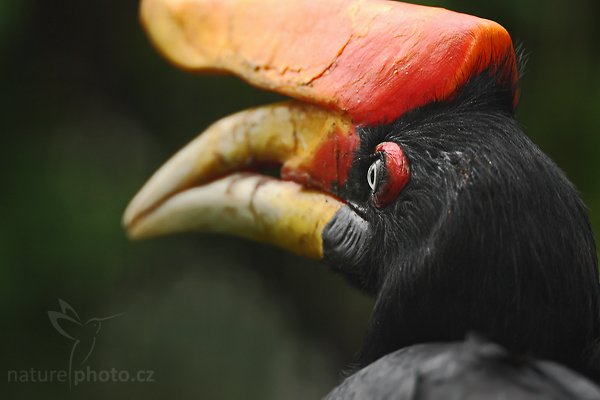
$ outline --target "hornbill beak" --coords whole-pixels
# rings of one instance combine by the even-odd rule
[[[265,0],[142,0],[141,19],[155,46],[174,64],[192,72],[220,71],[237,75],[255,86],[287,95],[297,100],[244,111],[216,122],[164,165],[132,200],[124,215],[124,224],[131,238],[141,238],[186,231],[202,231],[234,234],[273,244],[312,258],[323,258],[322,230],[345,203],[339,192],[347,180],[360,140],[358,132],[361,126],[392,122],[406,112],[428,103],[451,99],[471,76],[498,65],[510,66],[498,73],[499,79],[514,83],[517,77],[515,62],[499,63],[501,59],[514,56],[511,39],[506,31],[494,22],[441,9],[379,0],[331,0],[326,2]],[[247,172],[261,165],[281,165],[281,180]]]
[[[321,258],[323,254],[321,236],[322,229],[343,204],[332,196],[306,187],[317,187],[325,192],[330,184],[339,185],[343,184],[352,159],[352,153],[358,141],[355,131],[347,118],[338,113],[325,111],[317,107],[297,102],[286,102],[240,112],[216,122],[167,162],[150,180],[131,202],[125,213],[124,222],[131,237],[141,238],[185,231],[204,231],[234,234],[274,244],[307,257]],[[240,172],[259,165],[282,164],[283,181],[252,173]],[[305,183],[301,185],[292,180]]]

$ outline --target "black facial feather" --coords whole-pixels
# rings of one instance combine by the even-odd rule
[[[461,340],[469,332],[476,332],[514,351],[558,361],[597,379],[600,374],[594,359],[598,352],[596,343],[600,335],[600,289],[594,240],[586,210],[577,192],[561,170],[522,132],[512,115],[512,89],[499,87],[491,74],[484,73],[472,79],[452,101],[434,103],[407,113],[390,125],[362,128],[361,145],[342,196],[350,203],[345,211],[337,214],[324,232],[325,259],[354,284],[376,296],[376,303],[365,342],[357,364],[363,366],[399,348],[422,342]],[[400,145],[410,161],[410,180],[395,202],[380,210],[373,205],[366,177],[374,147],[382,141],[393,141]]]

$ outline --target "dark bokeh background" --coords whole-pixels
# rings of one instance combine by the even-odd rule
[[[102,398],[304,399],[320,397],[339,380],[339,371],[351,360],[364,331],[372,303],[322,266],[273,249],[233,238],[192,235],[135,243],[127,242],[120,225],[120,216],[129,199],[161,163],[211,122],[230,113],[278,99],[228,77],[197,77],[175,70],[155,54],[138,26],[137,2],[129,0],[1,0],[0,5],[0,133],[0,185],[0,328],[0,392],[2,398]],[[600,3],[595,0],[502,1],[496,2],[456,1],[424,2],[500,21],[530,53],[518,116],[528,135],[564,169],[587,202],[596,232],[600,229],[600,28]],[[86,383],[70,390],[62,383],[8,383],[7,370],[66,370],[72,343],[52,328],[46,311],[59,309],[58,297],[72,305],[83,320],[124,312],[123,316],[104,322],[88,364],[94,370],[154,370],[154,383]]]

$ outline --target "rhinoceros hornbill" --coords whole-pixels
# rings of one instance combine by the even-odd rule
[[[367,334],[357,360],[357,367],[371,366],[352,377],[331,396],[382,395],[384,387],[402,387],[403,393],[426,390],[428,376],[446,376],[463,399],[473,386],[490,387],[482,376],[513,376],[555,385],[563,395],[573,388],[564,382],[587,382],[553,363],[535,362],[535,358],[553,360],[596,380],[600,377],[597,359],[600,331],[600,295],[594,239],[584,204],[562,171],[527,138],[513,118],[518,96],[518,62],[509,33],[495,22],[440,9],[379,0],[334,0],[325,2],[264,0],[143,0],[141,16],[151,40],[170,61],[189,71],[225,71],[239,76],[255,86],[288,95],[296,100],[243,111],[216,122],[163,166],[130,203],[123,220],[131,237],[140,238],[192,230],[235,234],[276,245],[305,256],[321,259],[376,300]],[[280,179],[257,174],[259,167],[280,165]],[[472,332],[487,339],[462,340]]]

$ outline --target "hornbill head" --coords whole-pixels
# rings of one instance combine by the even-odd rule
[[[588,374],[593,374],[594,342],[599,336],[599,291],[595,245],[585,207],[564,173],[523,134],[513,117],[517,99],[517,58],[508,32],[495,22],[440,9],[379,0],[333,0],[325,2],[264,0],[142,0],[141,17],[154,44],[172,63],[192,72],[217,71],[236,74],[255,86],[291,96],[292,101],[247,110],[217,121],[165,164],[133,199],[123,219],[132,239],[189,231],[229,233],[270,243],[305,256],[320,259],[377,299],[358,365],[365,365],[395,349],[416,343],[462,339],[468,332],[476,332],[514,351],[559,361]],[[280,180],[257,173],[260,167],[280,166]]]

